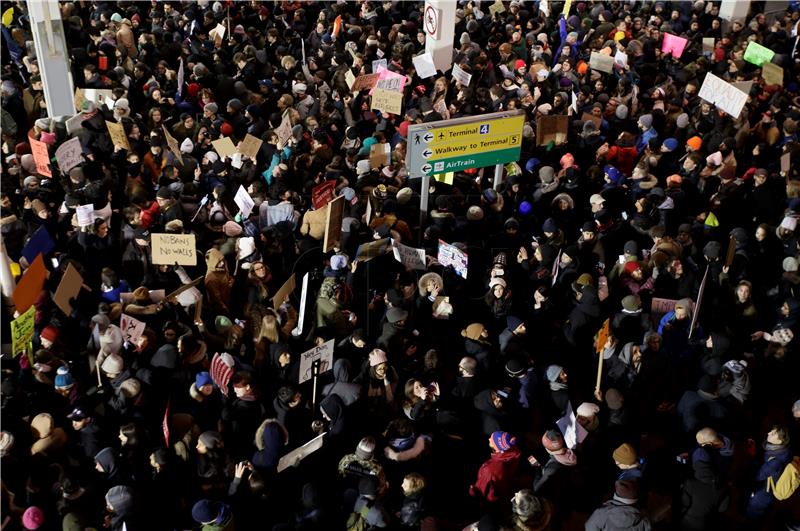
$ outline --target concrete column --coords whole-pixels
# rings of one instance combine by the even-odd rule
[[[73,116],[76,112],[74,102],[74,87],[70,71],[69,58],[61,16],[58,2],[51,1],[32,0],[27,2],[36,53],[44,90],[44,94],[47,105],[48,116],[52,118],[60,116]]]
[[[426,52],[431,53],[435,67],[442,72],[446,72],[451,68],[453,58],[455,26],[455,14],[458,3],[452,0],[427,0],[423,9],[423,16],[422,21],[423,29],[426,33]]]

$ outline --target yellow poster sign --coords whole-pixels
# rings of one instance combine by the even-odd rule
[[[36,311],[35,306],[32,305],[22,314],[18,318],[11,322],[12,348],[12,355],[15,357],[26,349],[31,353],[32,349],[31,343],[33,338],[35,323],[35,315]]]

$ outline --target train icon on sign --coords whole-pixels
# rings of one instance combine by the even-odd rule
[[[488,134],[490,129],[490,124],[483,124],[480,126],[479,133],[482,134]]]

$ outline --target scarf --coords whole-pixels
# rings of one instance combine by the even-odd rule
[[[568,386],[566,384],[556,381],[554,382],[550,382],[549,384],[552,391],[566,390]]]

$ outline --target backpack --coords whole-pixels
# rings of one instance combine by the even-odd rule
[[[784,470],[776,482],[770,477],[767,478],[767,488],[768,492],[772,492],[776,499],[781,500],[785,500],[789,498],[797,491],[800,486],[800,457],[795,456],[793,461],[787,464]]]
[[[370,509],[369,505],[365,505],[357,512],[352,512],[348,518],[346,525],[346,531],[365,531],[369,528],[366,519]]]

